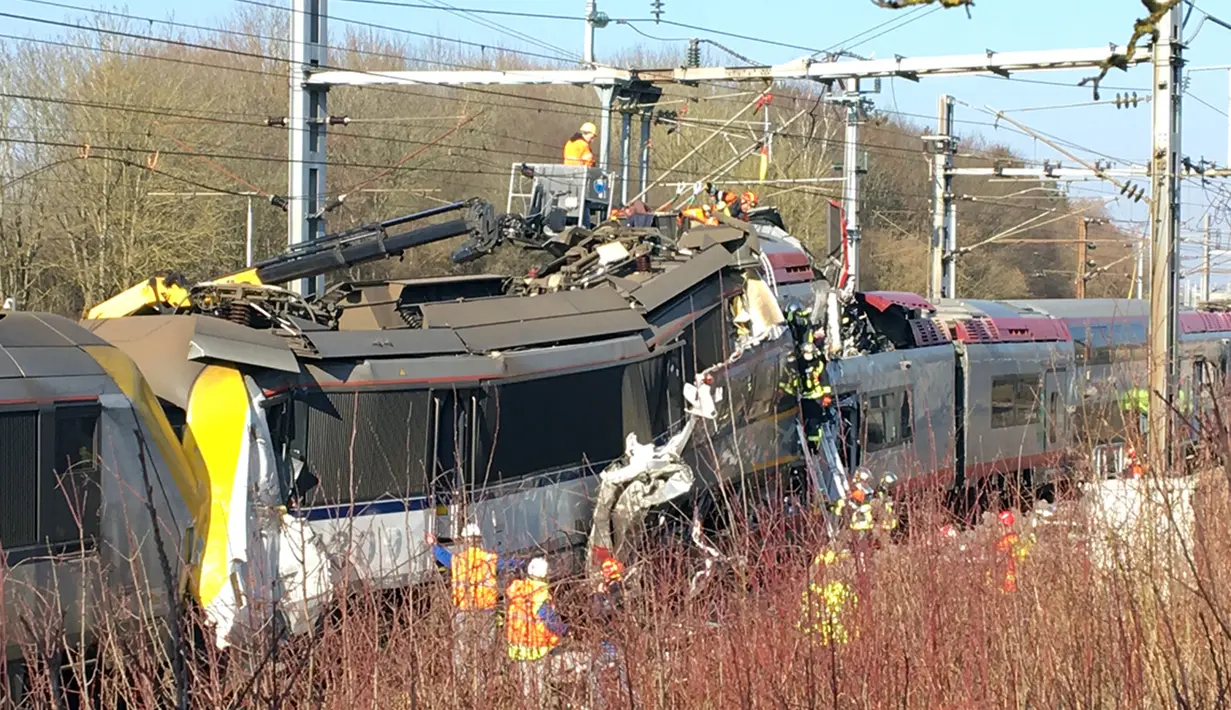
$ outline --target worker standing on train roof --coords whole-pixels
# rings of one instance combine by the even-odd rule
[[[505,620],[508,657],[517,663],[522,679],[523,691],[529,701],[542,691],[543,680],[548,676],[551,665],[549,659],[567,631],[554,606],[548,583],[548,563],[543,557],[536,557],[527,565],[527,578],[514,580],[506,590],[508,608]]]
[[[591,146],[598,131],[594,123],[586,122],[580,128],[579,132],[574,134],[564,145],[563,156],[563,164],[567,166],[575,166],[594,167],[596,163]]]
[[[452,600],[454,608],[453,629],[454,635],[453,658],[458,669],[470,666],[467,662],[486,652],[495,644],[496,624],[496,612],[499,599],[498,574],[519,571],[526,565],[523,560],[504,558],[483,548],[482,533],[478,525],[471,523],[465,526],[460,536],[461,548],[455,553],[438,544],[431,532],[426,537],[428,544],[432,546],[436,560],[450,569]]]

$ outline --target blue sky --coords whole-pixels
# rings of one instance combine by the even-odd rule
[[[640,22],[635,27],[658,38],[702,37],[715,40],[757,61],[770,63],[791,60],[809,52],[753,41],[757,37],[819,50],[840,46],[875,57],[937,55],[1019,50],[1094,47],[1127,41],[1134,20],[1144,14],[1140,2],[1125,0],[978,0],[969,20],[962,10],[919,9],[894,11],[877,8],[868,0],[662,0],[664,20],[697,25],[693,28]],[[1089,88],[1075,87],[1085,72],[1064,71],[1019,75],[1023,79],[1065,82],[1065,86],[979,77],[887,81],[873,102],[886,109],[934,117],[937,96],[945,92],[973,105],[1009,109],[1087,102],[1092,98]],[[1107,156],[1142,163],[1147,157],[1150,138],[1150,109],[1148,103],[1132,111],[1106,106],[1033,111],[1013,115],[1026,124]],[[371,4],[350,0],[329,0],[330,30],[340,36],[347,18],[542,53],[542,48],[445,11]],[[1193,72],[1184,109],[1184,152],[1191,157],[1227,162],[1228,73],[1224,71]],[[241,6],[232,0],[188,3],[129,0],[124,7],[132,14],[211,25]],[[498,16],[482,16],[507,30],[523,33],[580,56],[583,38],[581,22]],[[1188,67],[1231,64],[1231,31],[1207,21],[1186,52]],[[582,17],[586,0],[444,0],[453,6]],[[614,24],[596,33],[598,61],[639,43],[674,48],[682,55],[685,42],[653,42],[625,25]],[[1067,160],[1029,138],[985,125],[958,123],[961,135],[980,135],[1013,146],[1029,157]],[[1147,65],[1109,75],[1102,98],[1128,89],[1148,97],[1151,71]],[[599,0],[599,9],[613,18],[649,18],[652,0]],[[1210,192],[1190,182],[1184,189],[1184,215],[1194,229],[1210,200]],[[13,12],[63,20],[66,11],[12,0],[4,3]],[[1197,0],[1197,7],[1231,21],[1230,0]],[[1117,218],[1142,219],[1146,214],[1144,203],[1134,206],[1118,204],[1111,207]],[[1074,185],[1073,194],[1115,194],[1114,186],[1088,183]],[[986,124],[990,117],[959,106],[956,118]],[[48,28],[16,22],[18,33],[48,34]],[[1226,209],[1214,211],[1215,222],[1231,235]],[[707,34],[704,29],[719,29],[742,37]],[[886,22],[884,26],[851,42],[847,39]],[[1194,12],[1187,35],[1196,27],[1201,15]],[[62,0],[86,6],[90,0]]]

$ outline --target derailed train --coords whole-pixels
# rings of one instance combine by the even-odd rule
[[[430,579],[436,571],[424,539],[429,530],[445,540],[466,521],[477,521],[491,545],[504,553],[548,553],[573,562],[589,538],[601,471],[625,454],[629,441],[662,442],[688,419],[684,385],[706,375],[721,380],[737,405],[699,428],[683,454],[697,476],[696,496],[724,483],[740,489],[797,471],[802,453],[794,407],[780,407],[777,376],[794,349],[777,302],[789,294],[811,300],[820,282],[805,250],[781,229],[763,224],[763,235],[745,223],[672,235],[668,229],[608,227],[570,232],[549,248],[555,258],[526,279],[487,275],[341,284],[310,304],[264,284],[466,233],[468,250],[482,252],[492,246],[491,223],[480,208],[450,228],[434,225],[393,235],[387,227],[354,233],[311,254],[294,253],[241,276],[184,289],[164,279],[139,286],[95,310],[90,331],[130,355],[145,373],[210,492],[199,557],[190,561],[191,591],[224,643],[274,617],[292,633],[307,630],[336,591],[351,585],[394,589]]]
[[[910,293],[843,294],[843,322],[831,328],[845,351],[828,363],[838,461],[811,455],[803,443],[800,403],[779,388],[797,350],[779,310],[789,299],[811,304],[822,329],[831,292],[817,265],[770,210],[749,223],[697,229],[679,236],[657,228],[578,230],[546,247],[555,258],[529,277],[473,276],[341,284],[310,303],[267,285],[396,253],[440,239],[468,234],[475,254],[498,242],[491,216],[474,210],[465,218],[393,235],[398,219],[191,289],[160,278],[138,286],[95,310],[80,337],[125,353],[141,368],[124,382],[149,381],[150,396],[131,383],[151,441],[171,430],[180,445],[150,458],[149,471],[179,471],[159,494],[174,502],[167,534],[174,574],[212,621],[221,644],[276,617],[291,633],[307,630],[336,591],[350,585],[402,588],[435,574],[423,537],[430,530],[446,540],[464,519],[478,522],[488,543],[504,553],[548,552],[568,556],[588,543],[603,469],[626,453],[628,438],[659,443],[693,423],[681,457],[694,476],[674,504],[699,507],[723,484],[745,498],[810,479],[815,488],[855,466],[896,475],[904,489],[928,484],[957,490],[993,476],[1020,473],[1037,485],[1062,472],[1079,428],[1116,409],[1115,396],[1132,378],[1144,347],[1143,306],[1136,301],[928,302]],[[1182,316],[1186,382],[1226,372],[1231,317],[1202,313]],[[141,466],[135,436],[101,430],[114,441],[111,467],[130,479]],[[683,393],[690,382],[723,390],[715,417],[694,417]],[[123,549],[134,531],[104,524],[90,550]],[[145,546],[137,558],[143,578],[159,578],[158,558]],[[1121,446],[1115,427],[1106,428],[1100,456]],[[0,481],[34,474],[7,460]],[[20,432],[0,445],[23,445]],[[6,589],[6,623],[14,606]],[[1107,368],[1127,378],[1117,386]]]

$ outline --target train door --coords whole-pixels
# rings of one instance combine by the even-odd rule
[[[459,532],[465,521],[466,493],[465,481],[473,478],[468,467],[474,465],[474,440],[475,418],[477,410],[476,393],[470,390],[434,389],[431,393],[431,415],[433,419],[429,441],[431,446],[430,485],[429,494],[436,511],[436,531],[438,536],[448,538]]]
[[[1068,428],[1068,416],[1065,396],[1067,389],[1067,369],[1054,369],[1044,372],[1041,407],[1043,424],[1044,449],[1048,454],[1061,452],[1066,449],[1069,443],[1066,439]]]
[[[845,470],[849,473],[862,463],[862,448],[863,438],[861,410],[861,403],[856,391],[838,394],[839,430],[839,442],[838,453]]]

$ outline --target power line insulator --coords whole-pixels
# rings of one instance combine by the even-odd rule
[[[660,22],[661,16],[664,12],[664,0],[651,0],[651,14],[654,15],[656,24]]]
[[[266,120],[266,125],[270,127],[286,127],[290,124],[287,116],[269,116]]]
[[[345,126],[350,124],[351,120],[348,116],[328,116],[328,125],[333,126],[341,125]]]
[[[700,39],[694,38],[689,40],[689,43],[686,55],[686,67],[691,68],[696,68],[700,66],[701,57],[700,44]]]

